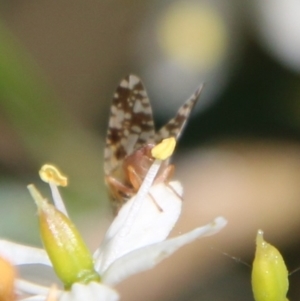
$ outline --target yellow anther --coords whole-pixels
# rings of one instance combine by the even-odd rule
[[[39,172],[39,174],[41,178],[44,182],[49,183],[50,181],[54,182],[57,186],[62,186],[64,187],[68,185],[68,180],[66,176],[62,175],[60,171],[54,166],[49,164],[46,164],[42,166]]]
[[[165,139],[160,143],[154,147],[153,148],[151,151],[152,156],[157,159],[161,160],[165,160],[170,157],[173,153],[176,145],[176,140],[174,137],[170,137]]]

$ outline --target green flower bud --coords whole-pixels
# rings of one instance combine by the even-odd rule
[[[73,283],[78,282],[86,284],[92,281],[100,281],[100,275],[94,270],[93,259],[88,249],[74,224],[68,218],[45,199],[44,199],[33,185],[29,185],[28,188],[38,207],[38,212],[40,231],[44,247],[47,252],[57,276],[59,277],[64,284],[66,289],[70,289]]]
[[[275,247],[264,241],[263,236],[263,231],[259,230],[257,234],[256,241],[256,251],[252,269],[252,288],[255,301],[287,301],[286,295],[287,293],[289,284],[288,279],[288,272],[286,266],[282,257],[279,251]]]

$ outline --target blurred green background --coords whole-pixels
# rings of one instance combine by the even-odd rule
[[[224,215],[229,221],[228,229],[218,235],[214,241],[189,247],[189,253],[176,255],[182,260],[181,269],[164,264],[161,271],[143,273],[142,280],[132,279],[119,288],[125,300],[252,300],[249,269],[223,256],[222,251],[252,262],[256,231],[261,227],[265,232],[265,239],[281,249],[291,271],[299,265],[300,155],[299,138],[300,110],[300,4],[292,0],[220,1],[123,1],[65,0],[57,2],[31,0],[24,2],[13,0],[0,3],[0,236],[13,240],[36,245],[40,244],[36,225],[35,208],[25,186],[34,182],[44,195],[50,196],[48,187],[38,178],[38,171],[43,163],[55,163],[70,179],[70,186],[62,191],[66,204],[79,227],[86,237],[91,248],[98,246],[112,217],[103,177],[103,151],[110,104],[114,90],[123,76],[133,72],[142,78],[154,108],[154,116],[159,127],[169,119],[202,81],[206,83],[204,92],[178,146],[174,162],[179,167],[175,177],[183,182],[186,192],[185,207],[181,223],[174,235],[200,225],[218,214]],[[300,297],[300,275],[296,273],[291,278],[290,301]],[[221,251],[210,251],[211,244]],[[204,248],[207,253],[196,253]],[[205,259],[208,252],[212,260]]]

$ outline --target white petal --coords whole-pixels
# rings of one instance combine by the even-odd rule
[[[23,298],[20,300],[25,301],[46,301],[46,299],[47,297],[43,295],[38,295],[34,296],[26,298]]]
[[[178,237],[154,244],[131,252],[120,258],[112,264],[102,276],[102,282],[111,285],[115,285],[130,276],[135,274],[152,268],[165,258],[169,256],[181,247],[201,237],[213,235],[221,230],[228,222],[222,217],[218,217],[211,223],[199,228],[197,228],[189,232]]]
[[[127,217],[135,198],[130,199],[121,209],[107,232],[104,240],[100,248],[96,252],[94,256],[95,260],[95,267],[101,276],[111,263],[122,256],[136,249],[155,243],[162,241],[167,237],[177,221],[179,217],[181,210],[182,201],[180,197],[182,194],[182,185],[178,182],[172,182],[167,185],[163,183],[152,186],[150,192],[142,204],[138,214],[128,227],[124,229],[124,225]]]
[[[27,246],[11,242],[4,240],[0,240],[0,255],[9,260],[13,265],[30,264],[42,264],[50,266],[52,266],[52,265],[46,252],[42,249]]]
[[[72,287],[70,291],[64,291],[59,298],[59,301],[81,301],[85,300],[92,301],[115,301],[119,300],[119,296],[117,292],[111,288],[107,286],[100,283],[94,282],[92,282],[86,285],[78,283],[75,283]]]
[[[16,279],[15,282],[15,289],[19,292],[32,295],[43,295],[46,297],[48,293],[50,288],[48,287],[47,287],[33,283],[32,282],[21,279]]]

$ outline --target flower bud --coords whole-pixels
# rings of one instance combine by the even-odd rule
[[[0,258],[0,300],[3,301],[11,301],[15,300],[14,289],[14,283],[16,275],[16,272],[14,268],[8,261],[1,257]]]
[[[286,266],[282,257],[279,251],[275,247],[264,241],[263,236],[263,231],[259,230],[257,234],[256,241],[256,251],[252,269],[252,288],[255,301],[287,301],[286,295],[288,290],[289,283],[288,282],[288,272]]]
[[[28,188],[37,205],[41,237],[45,248],[52,263],[55,271],[57,275],[64,284],[66,289],[70,289],[73,283],[78,282],[86,284],[92,281],[100,281],[100,275],[94,270],[93,259],[88,249],[75,226],[65,215],[44,199],[33,185],[29,185]]]

